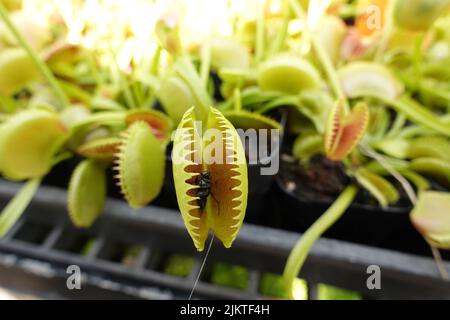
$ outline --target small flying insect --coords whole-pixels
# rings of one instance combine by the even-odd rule
[[[212,185],[211,173],[207,171],[203,171],[198,177],[197,184],[198,185],[197,194],[198,199],[197,201],[200,208],[202,211],[205,207],[207,202],[207,198],[211,195],[214,200],[217,204],[218,206],[219,202],[217,200],[211,192],[211,183]]]
[[[208,196],[211,194],[211,176],[210,172],[206,171],[201,173],[198,177],[198,188],[197,190],[198,204],[201,210],[205,208]]]

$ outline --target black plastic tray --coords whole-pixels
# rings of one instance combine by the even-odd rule
[[[162,299],[187,298],[199,269],[202,256],[196,253],[178,212],[162,208],[150,207],[134,212],[122,201],[108,199],[103,217],[90,230],[76,230],[69,224],[66,212],[66,193],[58,188],[42,187],[25,214],[5,239],[0,241],[0,285],[42,288],[50,295],[84,299],[120,297]],[[450,299],[450,284],[441,280],[434,261],[428,258],[334,240],[320,239],[314,247],[301,274],[308,282],[312,299],[317,283],[326,283],[362,293],[366,298],[381,299]],[[244,266],[251,269],[249,287],[243,291],[217,286],[209,282],[206,271],[197,288],[195,297],[206,299],[260,299],[261,295],[258,290],[261,272],[281,273],[288,255],[300,234],[245,224],[242,229],[232,249],[226,250],[216,241],[207,264],[218,261]],[[169,253],[183,254],[195,257],[195,267],[187,278],[179,278],[162,273],[158,268],[160,259]],[[68,265],[81,266],[84,277],[83,285],[87,290],[67,291],[64,271]],[[123,265],[118,258],[123,244],[133,245],[138,244],[144,248],[133,267]],[[382,271],[382,290],[372,291],[367,288],[366,283],[368,275],[366,271],[369,265],[379,265]],[[0,208],[18,191],[18,185],[0,180]],[[86,256],[79,253],[80,243],[93,236],[98,240]],[[34,267],[30,269],[26,261],[31,261]],[[450,263],[446,262],[446,267],[450,271]]]

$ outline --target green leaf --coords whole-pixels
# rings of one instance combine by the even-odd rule
[[[412,161],[410,165],[410,169],[419,173],[439,178],[443,178],[447,180],[448,183],[450,183],[450,163],[444,160],[435,158],[419,158],[421,159],[416,159]]]
[[[412,171],[405,169],[400,172],[405,178],[406,178],[414,184],[419,191],[425,191],[431,189],[431,185],[429,181],[427,179],[420,175]]]
[[[396,0],[393,10],[393,17],[396,24],[401,28],[419,31],[425,31],[432,26],[435,21],[443,14],[448,11],[450,4],[450,0]]]
[[[21,180],[40,177],[48,173],[51,170],[52,160],[67,139],[67,131],[59,115],[47,111],[35,109],[29,109],[16,114],[0,126],[0,171],[7,177],[12,180]]]
[[[373,145],[377,150],[379,150],[388,155],[400,159],[407,159],[409,151],[411,147],[411,144],[409,140],[398,138],[387,139],[384,139],[378,142]]]
[[[450,193],[429,191],[427,192],[422,192],[419,196],[417,204],[411,214],[411,219],[414,225],[423,236],[433,245],[442,249],[450,249]]]
[[[293,148],[293,155],[296,159],[301,160],[308,160],[315,155],[320,154],[324,154],[323,137],[318,134],[303,134],[298,137],[294,143]]]
[[[37,178],[28,181],[22,188],[14,197],[2,211],[0,215],[0,238],[4,237],[10,229],[17,221],[23,213],[29,204],[37,190],[41,182],[41,178]]]
[[[297,94],[306,89],[320,88],[321,82],[320,74],[311,63],[306,60],[294,56],[284,55],[280,55],[265,62],[260,68],[258,74],[257,81],[262,90],[267,91],[277,91],[289,94]]]
[[[379,95],[389,99],[395,99],[403,93],[404,89],[403,85],[388,68],[380,64],[369,62],[354,62],[344,66],[344,67],[339,70],[338,75],[345,94],[350,98],[355,98],[364,96],[367,91],[375,92]]]
[[[450,162],[450,143],[447,138],[439,137],[421,137],[414,140],[410,145],[407,153],[409,157],[413,159],[422,158],[438,158]]]
[[[388,207],[389,204],[395,203],[399,200],[400,196],[396,188],[388,181],[379,175],[371,172],[366,169],[362,168],[356,172],[355,176],[360,185],[370,192],[378,201],[383,208]]]
[[[84,160],[75,169],[71,177],[68,190],[68,207],[69,215],[74,225],[86,228],[91,226],[102,212],[106,197],[106,178],[105,169],[93,160]]]
[[[436,115],[414,100],[405,95],[400,98],[395,100],[387,98],[382,95],[376,92],[368,91],[364,93],[365,96],[374,98],[379,100],[385,103],[394,109],[398,112],[403,114],[410,120],[416,123],[424,126],[434,130],[445,135],[446,136],[450,136],[450,126]]]
[[[165,148],[162,142],[157,139],[153,133],[149,125],[143,121],[139,121],[132,124],[127,130],[122,133],[122,142],[116,155],[116,166],[118,183],[127,201],[135,210],[145,206],[156,198],[160,192],[164,182],[165,166]]]
[[[175,65],[176,72],[185,83],[190,88],[193,95],[196,101],[195,107],[195,111],[199,119],[206,122],[207,117],[209,112],[209,108],[212,104],[211,98],[208,93],[206,89],[203,87],[202,82],[198,73],[191,61],[188,57],[183,57],[178,60]]]

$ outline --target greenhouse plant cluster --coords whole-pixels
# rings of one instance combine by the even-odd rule
[[[192,300],[225,299],[292,300],[450,299],[450,0],[134,0],[0,0],[0,297],[11,299],[46,298],[102,299],[121,298]],[[24,259],[45,263],[54,280],[23,268]],[[81,270],[85,277],[66,279]],[[23,273],[20,282],[10,275]],[[78,285],[90,288],[75,293]]]

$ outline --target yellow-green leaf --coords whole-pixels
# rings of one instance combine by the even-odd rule
[[[14,197],[2,211],[0,214],[0,238],[6,235],[23,213],[31,201],[39,186],[41,182],[41,178],[37,178],[31,180],[26,183],[23,187]]]
[[[382,65],[372,62],[354,62],[346,65],[338,71],[338,75],[345,94],[351,98],[357,98],[363,96],[368,92],[376,92],[377,95],[385,97],[389,99],[395,99],[402,94],[404,90],[404,86],[392,73],[389,69]]]
[[[124,195],[130,206],[137,209],[145,206],[157,197],[162,187],[165,173],[165,153],[162,144],[154,135],[151,129],[147,123],[143,121],[133,123],[123,134],[122,142],[117,155],[117,166],[116,166],[118,182]]]
[[[77,153],[85,157],[109,162],[114,160],[114,157],[117,153],[121,144],[121,139],[116,137],[108,137],[106,138],[102,138],[93,140],[86,143],[82,145],[77,149]]]
[[[36,67],[32,60],[24,50],[20,48],[9,48],[7,49],[3,49],[0,53],[0,94],[8,96],[13,94],[32,82],[40,79],[40,72]]]
[[[400,198],[400,196],[396,188],[388,181],[379,175],[373,173],[365,169],[361,168],[356,172],[355,176],[360,185],[369,191],[378,201],[382,207],[388,207],[388,205],[396,203]]]
[[[411,218],[412,222],[419,232],[433,245],[442,249],[450,249],[450,193],[430,191],[420,193],[417,204],[411,214]]]
[[[86,228],[91,226],[99,216],[102,213],[106,197],[106,176],[104,168],[93,160],[84,160],[75,169],[71,177],[68,189],[68,207],[69,215],[73,224],[79,227]]]
[[[50,170],[53,158],[67,138],[67,132],[62,122],[57,114],[43,110],[32,109],[21,112],[10,118],[0,126],[0,172],[4,174],[7,178],[14,180],[20,180],[44,176]]]
[[[312,89],[320,87],[321,83],[321,78],[319,73],[312,64],[305,60],[294,56],[282,55],[273,58],[267,61],[260,67],[257,78],[257,81],[262,90],[269,91],[277,91],[289,94],[297,94],[306,89]]]
[[[450,7],[450,0],[395,0],[394,13],[394,20],[399,27],[412,30],[424,31],[431,27],[438,17],[444,13],[447,12]]]

